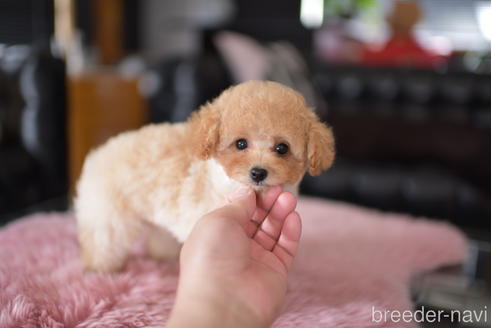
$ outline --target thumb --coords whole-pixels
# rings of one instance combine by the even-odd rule
[[[251,188],[247,187],[241,187],[228,195],[228,199],[229,203],[249,201],[252,194],[254,194],[253,190]]]
[[[228,203],[224,206],[212,212],[211,214],[235,220],[241,225],[245,225],[252,218],[256,208],[256,194],[251,188],[243,187],[231,193],[228,197]]]

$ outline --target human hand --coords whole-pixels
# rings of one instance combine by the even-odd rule
[[[180,257],[180,280],[175,305],[166,327],[268,327],[275,319],[281,310],[287,289],[287,275],[297,249],[301,232],[301,219],[295,210],[296,199],[291,193],[283,192],[280,187],[274,187],[261,195],[257,195],[250,189],[242,189],[231,195],[229,204],[210,213],[199,220],[182,249]]]

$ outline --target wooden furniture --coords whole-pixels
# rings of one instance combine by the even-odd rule
[[[124,79],[114,70],[100,70],[89,72],[70,77],[68,89],[69,119],[68,125],[69,141],[70,183],[72,192],[80,173],[85,157],[90,150],[120,132],[137,128],[145,124],[147,120],[146,102],[139,93],[137,81]]]

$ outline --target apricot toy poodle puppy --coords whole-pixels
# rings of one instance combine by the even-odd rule
[[[331,166],[335,156],[334,141],[331,129],[321,122],[301,94],[281,84],[267,81],[250,81],[227,89],[219,97],[203,106],[184,123],[171,124],[167,123],[148,125],[138,130],[124,133],[112,138],[87,156],[77,188],[75,207],[83,262],[86,268],[102,272],[113,272],[123,268],[130,247],[146,228],[150,231],[148,244],[150,255],[160,259],[173,258],[179,253],[180,243],[184,242],[199,218],[224,204],[228,194],[242,186],[250,186],[260,193],[270,187],[279,185],[295,194],[304,174],[317,175]]]

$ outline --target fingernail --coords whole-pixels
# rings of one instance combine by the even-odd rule
[[[251,193],[251,189],[247,187],[242,187],[229,194],[228,200],[233,201],[241,199],[247,196]]]

